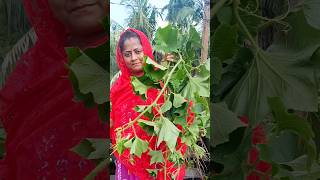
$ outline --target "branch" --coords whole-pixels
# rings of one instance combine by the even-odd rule
[[[136,122],[147,112],[155,105],[156,105],[157,101],[159,100],[161,96],[164,92],[175,70],[178,66],[183,60],[180,55],[180,57],[179,61],[178,61],[170,72],[163,87],[160,92],[156,98],[153,102],[152,104],[151,104],[142,112],[133,120],[126,124],[121,127],[117,128],[116,131],[122,130],[123,131],[127,129],[133,125]]]
[[[219,1],[215,4],[216,5],[212,7],[214,8],[212,8],[210,13],[210,17],[213,18],[215,15],[221,8],[228,0],[217,0]]]

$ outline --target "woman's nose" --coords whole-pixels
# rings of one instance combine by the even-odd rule
[[[137,54],[133,52],[131,58],[132,60],[136,60],[138,58]]]

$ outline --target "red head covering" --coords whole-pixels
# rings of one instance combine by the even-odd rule
[[[30,21],[36,32],[38,39],[34,47],[33,47],[21,57],[14,71],[8,78],[4,87],[0,91],[0,117],[7,133],[6,142],[6,152],[5,159],[0,164],[0,179],[10,180],[21,179],[45,179],[49,180],[64,179],[82,179],[93,169],[94,165],[91,161],[86,160],[69,150],[79,143],[82,139],[90,137],[95,138],[103,138],[107,136],[104,125],[100,122],[97,109],[88,109],[80,102],[73,101],[73,92],[70,80],[68,78],[68,71],[66,67],[67,57],[64,48],[64,44],[66,37],[65,28],[53,16],[49,7],[47,0],[24,0],[24,5]],[[106,180],[106,173],[104,176]]]
[[[111,120],[113,125],[110,130],[110,134],[113,145],[116,143],[116,134],[114,130],[115,129],[127,123],[132,120],[140,114],[134,111],[134,107],[137,105],[147,105],[152,103],[156,98],[159,92],[158,90],[150,88],[147,92],[147,100],[143,101],[141,97],[134,94],[130,80],[131,75],[129,70],[125,64],[120,48],[119,43],[118,43],[116,51],[116,55],[117,63],[121,71],[121,75],[115,83],[111,89],[110,95],[111,103],[112,103]],[[155,179],[151,177],[146,169],[150,169],[159,168],[154,165],[150,165],[150,156],[146,153],[142,154],[141,158],[135,157],[135,163],[131,165],[130,158],[130,154],[129,150],[125,150],[121,156],[116,152],[114,154],[117,158],[119,162],[123,164],[128,170],[129,172],[134,174],[144,180]],[[140,31],[132,28],[130,28],[125,31],[129,30],[135,32],[139,36],[141,44],[143,48],[144,55],[146,55],[153,59],[152,51],[152,47],[146,35]],[[146,140],[150,140],[151,136],[150,136],[143,130],[137,125],[135,125],[135,129],[138,136],[142,139]],[[167,179],[171,179],[170,174],[173,175],[173,172],[177,172],[177,168],[172,168],[172,163],[167,160]],[[124,137],[129,136],[127,135],[133,136],[133,132],[131,128],[129,128],[121,135]],[[185,172],[185,167],[182,167],[179,172],[177,179],[183,179]],[[154,148],[156,143],[156,138],[154,138],[149,142],[149,147]],[[156,178],[161,180],[164,179],[164,174],[161,170]],[[162,104],[164,101],[163,97],[156,103]],[[164,150],[164,144],[160,145],[160,149]],[[120,37],[120,39],[122,38],[123,32]],[[178,141],[180,144],[180,139]]]

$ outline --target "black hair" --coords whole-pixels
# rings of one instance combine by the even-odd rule
[[[141,45],[141,41],[140,38],[138,34],[130,30],[128,30],[126,31],[122,34],[120,39],[119,41],[119,45],[121,52],[124,50],[124,42],[129,39],[132,38],[137,38],[139,41]]]

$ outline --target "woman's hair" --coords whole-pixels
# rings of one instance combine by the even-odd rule
[[[139,41],[141,45],[141,41],[140,38],[138,34],[130,30],[128,30],[126,31],[122,34],[120,39],[119,41],[119,45],[121,52],[124,50],[124,42],[129,39],[132,38],[137,38]]]

